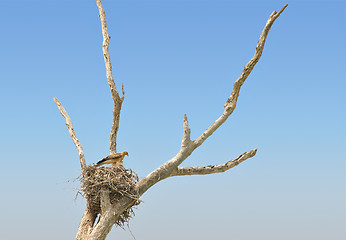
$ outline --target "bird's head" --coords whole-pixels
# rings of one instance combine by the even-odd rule
[[[129,152],[125,151],[121,153],[123,154],[121,155],[125,155],[123,156],[127,155],[128,157],[128,153]]]

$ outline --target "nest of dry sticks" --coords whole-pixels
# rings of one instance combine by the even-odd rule
[[[94,213],[97,214],[101,213],[100,201],[100,197],[101,191],[105,191],[109,192],[110,200],[112,204],[121,198],[121,197],[125,196],[136,200],[134,204],[120,215],[115,224],[121,227],[131,219],[134,215],[133,207],[139,205],[140,202],[138,194],[135,190],[135,185],[138,180],[137,174],[130,169],[125,169],[122,165],[120,166],[99,167],[93,166],[88,166],[85,170],[84,174],[80,178],[81,185],[79,191],[82,196],[87,199],[87,208]]]

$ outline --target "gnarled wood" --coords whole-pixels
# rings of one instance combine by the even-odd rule
[[[220,117],[215,120],[199,137],[192,141],[191,138],[191,130],[189,126],[187,116],[184,115],[182,140],[179,152],[170,160],[139,181],[134,188],[139,197],[156,183],[166,178],[174,176],[195,175],[203,175],[224,172],[237,165],[249,158],[255,156],[257,149],[246,152],[234,159],[220,165],[213,165],[198,167],[178,167],[181,163],[225,122],[235,109],[241,87],[261,57],[266,39],[270,29],[275,20],[277,19],[287,6],[287,3],[278,13],[275,11],[271,14],[261,34],[253,57],[244,68],[240,76],[235,82],[231,93],[224,106],[224,110]],[[76,240],[104,240],[121,214],[135,204],[137,199],[122,196],[114,202],[110,200],[109,192],[103,190],[99,193],[101,211],[97,223],[95,222],[98,216],[87,208],[82,219],[76,236]],[[124,99],[124,88],[122,85],[122,97],[120,97],[114,82],[111,63],[108,49],[109,45],[110,36],[108,35],[105,11],[100,0],[96,0],[100,15],[102,29],[103,41],[102,45],[106,70],[107,80],[111,91],[114,104],[112,129],[110,135],[110,153],[116,153],[116,139],[119,126],[119,120],[122,103]],[[61,113],[64,117],[71,137],[78,150],[82,170],[82,174],[86,168],[86,164],[82,147],[74,132],[71,120],[63,107],[56,97],[54,99]]]

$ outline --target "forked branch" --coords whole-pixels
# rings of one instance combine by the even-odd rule
[[[244,68],[239,78],[235,82],[230,96],[227,100],[224,106],[224,113],[206,129],[198,138],[193,141],[190,141],[190,129],[187,121],[186,114],[184,117],[184,131],[180,151],[170,160],[152,172],[146,177],[136,184],[140,195],[141,195],[152,186],[159,181],[171,176],[182,175],[187,175],[188,172],[195,174],[206,174],[230,169],[235,163],[239,164],[240,163],[239,159],[243,161],[256,154],[257,149],[247,152],[249,154],[241,155],[240,158],[217,167],[215,171],[213,168],[196,167],[184,168],[177,168],[181,163],[198,147],[220,127],[225,122],[235,109],[240,90],[241,87],[249,75],[260,58],[262,54],[267,36],[272,25],[288,5],[287,3],[278,13],[275,11],[271,14],[261,34],[253,57]]]
[[[78,151],[80,163],[81,164],[82,172],[83,173],[86,167],[86,164],[83,149],[81,144],[77,137],[76,138],[75,132],[73,127],[72,122],[69,116],[64,108],[60,102],[55,96],[53,99],[55,102],[61,114],[65,119],[66,121],[66,125],[68,129],[70,135]]]
[[[103,41],[102,47],[106,69],[106,74],[108,83],[111,91],[112,97],[114,103],[113,118],[112,126],[110,136],[110,153],[116,153],[116,144],[117,134],[119,127],[120,114],[122,103],[124,99],[125,92],[122,84],[122,97],[120,97],[118,92],[114,81],[111,62],[108,48],[109,48],[110,35],[108,35],[106,17],[104,9],[102,4],[100,0],[95,0],[99,10],[99,15],[101,22]]]

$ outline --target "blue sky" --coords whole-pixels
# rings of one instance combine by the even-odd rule
[[[281,240],[293,239],[340,240],[346,238],[346,153],[345,82],[346,50],[345,1],[288,1],[289,6],[274,24],[269,34],[262,57],[241,90],[237,108],[228,121],[185,161],[184,166],[220,164],[256,147],[258,151],[256,156],[225,173],[206,176],[176,177],[161,182],[146,192],[130,226],[136,239],[168,239],[221,239],[248,240],[252,239]],[[112,111],[112,101],[106,80],[101,45],[102,39],[97,7],[94,1],[28,1],[0,0],[0,66],[0,99],[1,115],[0,122],[1,196],[0,239],[73,239],[85,206],[84,199],[74,200],[78,184],[72,180],[79,176],[80,169],[77,152],[68,134],[64,121],[52,99],[57,97],[69,113],[85,152],[87,163],[94,163],[108,154]],[[111,39],[110,52],[117,86],[125,85],[126,95],[122,113],[118,138],[118,149],[130,152],[124,164],[143,177],[175,155],[181,143],[183,114],[188,114],[193,139],[198,136],[223,112],[223,105],[230,93],[233,83],[252,56],[260,34],[271,12],[282,8],[287,1],[161,0],[103,0]],[[109,239],[133,239],[128,230],[113,228]]]

